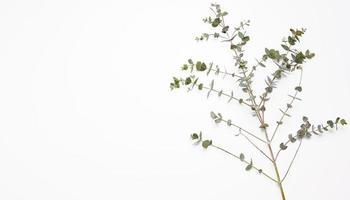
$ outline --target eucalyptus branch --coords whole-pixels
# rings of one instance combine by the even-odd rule
[[[207,97],[208,99],[211,93],[216,93],[218,97],[224,96],[228,98],[228,103],[232,101],[232,100],[236,100],[239,104],[243,104],[251,108],[251,105],[241,98],[235,97],[232,90],[230,94],[226,93],[222,90],[218,90],[214,88],[214,81],[213,79],[209,85],[210,86],[206,86],[202,83],[198,83],[199,79],[200,78],[193,76],[195,75],[192,75],[186,78],[181,78],[173,77],[173,81],[174,82],[170,83],[170,88],[173,89],[177,89],[183,86],[187,87],[187,90],[190,91],[194,89],[194,88],[198,88],[198,90],[207,90]]]
[[[339,125],[343,126],[347,124],[346,120],[339,117],[338,117],[334,120],[327,120],[326,125],[322,124],[316,125],[311,125],[308,119],[309,118],[305,116],[302,118],[303,122],[300,126],[300,129],[293,135],[294,134],[289,134],[288,136],[288,140],[285,142],[280,144],[280,148],[276,155],[275,159],[276,161],[280,153],[288,148],[288,144],[290,143],[294,143],[298,140],[297,139],[301,140],[305,138],[311,138],[313,134],[318,136],[324,133],[324,132],[328,132],[330,129],[334,129],[334,127],[337,131]]]
[[[294,95],[293,95],[291,100],[287,105],[284,111],[282,111],[282,115],[278,122],[277,123],[276,128],[274,130],[273,134],[271,138],[271,140],[272,142],[274,138],[280,125],[282,125],[284,117],[287,116],[291,116],[286,113],[291,109],[294,102],[297,97],[298,93],[302,91],[301,82],[302,82],[303,74],[303,70],[304,69],[300,68],[300,73],[299,82],[297,86],[295,87],[295,91]]]
[[[286,178],[290,171],[299,152],[303,140],[309,138],[313,135],[319,135],[331,129],[338,129],[339,124],[343,126],[347,124],[346,120],[338,117],[334,120],[328,120],[325,124],[311,125],[307,117],[303,117],[303,122],[295,134],[289,134],[287,141],[279,144],[279,148],[276,153],[273,149],[273,141],[286,116],[291,117],[288,113],[296,100],[302,100],[296,96],[302,91],[301,83],[303,76],[303,64],[312,58],[316,55],[308,50],[304,52],[295,48],[296,43],[299,41],[307,29],[290,29],[291,34],[285,39],[283,39],[281,46],[284,51],[265,48],[265,53],[260,60],[255,59],[257,63],[249,69],[248,62],[244,57],[244,52],[243,48],[251,40],[244,29],[250,25],[250,21],[243,21],[237,26],[232,28],[225,23],[225,17],[228,13],[222,10],[219,4],[211,4],[211,9],[212,15],[203,19],[203,22],[210,25],[216,31],[213,33],[204,33],[195,40],[204,41],[209,40],[209,38],[220,39],[230,45],[230,49],[233,53],[234,66],[239,73],[224,71],[217,66],[213,67],[213,63],[207,64],[198,60],[195,64],[190,58],[182,67],[182,71],[190,71],[190,76],[183,78],[176,78],[175,76],[170,84],[170,89],[177,89],[183,86],[190,91],[195,88],[207,91],[207,98],[214,92],[219,97],[224,96],[228,98],[228,102],[234,100],[249,107],[253,112],[253,116],[258,118],[258,125],[265,137],[260,137],[234,123],[229,119],[224,119],[220,113],[211,112],[211,116],[215,123],[225,122],[229,126],[237,128],[239,133],[235,136],[243,136],[247,142],[260,152],[266,159],[272,163],[275,174],[275,178],[267,174],[260,169],[254,166],[252,160],[247,161],[243,153],[239,155],[234,154],[218,146],[212,144],[212,140],[202,140],[202,132],[191,134],[191,138],[196,141],[195,144],[199,144],[206,149],[211,146],[230,155],[246,164],[246,171],[254,169],[276,183],[277,183],[282,200],[286,200],[286,197],[282,183]],[[280,109],[282,115],[273,130],[271,138],[269,137],[268,126],[265,119],[266,102],[270,99],[269,95],[276,87],[277,82],[283,77],[296,70],[300,70],[299,82],[295,89],[294,95],[288,95],[291,99],[284,110]],[[199,78],[192,74],[195,72],[203,72],[209,75],[213,70],[215,75],[222,75],[237,78],[238,85],[246,95],[245,99],[233,95],[233,91],[229,94],[218,88],[214,88],[214,78],[208,86],[199,82]],[[266,86],[265,90],[260,96],[260,102],[257,102],[252,86],[254,76],[258,65],[265,69],[267,61],[271,61],[277,69],[265,79]],[[294,143],[299,140],[299,144],[282,178],[280,174],[281,169],[277,166],[277,160],[282,151],[286,150],[291,143]],[[256,144],[256,141],[262,142],[268,148],[268,154]]]
[[[236,98],[238,97],[233,96],[233,93],[229,94],[226,93],[221,90],[220,91],[210,87],[204,86],[202,86],[202,88],[208,90],[208,94],[207,96],[209,97],[210,92],[218,93],[217,94],[220,98],[220,96],[224,96],[228,98],[229,98],[228,101],[229,103],[232,99],[238,101],[239,104],[243,104],[250,107],[252,106],[246,102],[241,98]]]
[[[200,61],[195,62],[191,59],[188,59],[187,63],[186,63],[181,66],[181,70],[185,71],[189,71],[191,73],[197,72],[200,73],[204,73],[208,76],[211,72],[214,72],[215,75],[223,74],[224,75],[223,79],[224,78],[227,76],[234,78],[236,77],[238,78],[242,78],[242,77],[234,73],[229,73],[225,68],[225,71],[224,71],[217,65],[215,65],[215,67],[213,62],[207,63]]]

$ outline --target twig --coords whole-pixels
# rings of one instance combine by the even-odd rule
[[[290,106],[287,106],[282,115],[279,121],[280,122],[282,122],[282,121],[286,115],[286,114],[290,108]],[[273,141],[274,138],[280,125],[282,124],[280,123],[278,123],[276,126],[276,127],[270,140],[271,141]],[[296,91],[295,92],[294,96],[292,96],[292,100],[289,103],[289,105],[292,105],[295,100],[297,95],[300,92]],[[303,71],[302,67],[301,69],[300,67],[300,76],[298,86],[301,86]]]
[[[247,164],[251,164],[249,162],[244,159],[242,160],[239,156],[232,153],[222,148],[215,145],[211,145],[211,147],[213,147],[226,153],[245,163]],[[252,168],[254,169],[265,176],[269,179],[273,181],[273,182],[277,182],[276,180],[269,175],[263,171],[260,170],[262,169],[259,169],[253,165]]]
[[[221,92],[222,93],[220,94],[229,98],[231,98],[239,102],[240,104],[240,99],[236,97],[235,97],[223,92]],[[212,91],[219,94],[220,92],[221,91],[215,90],[217,89],[212,89],[206,86],[203,86],[203,89],[211,90]],[[247,103],[244,101],[241,102],[241,103],[251,108],[251,105]],[[198,84],[195,85],[198,86]]]
[[[266,144],[267,142],[254,134],[250,132],[245,129],[244,129],[241,127],[235,124],[234,124],[231,122],[230,124],[235,127],[243,131],[249,135],[262,142]],[[228,121],[223,119],[221,120],[227,123]],[[240,134],[244,135],[243,133]]]
[[[297,149],[289,166],[288,169],[282,179],[281,182],[283,182],[287,176],[291,168],[298,153],[300,149],[302,142],[302,138],[300,141]]]

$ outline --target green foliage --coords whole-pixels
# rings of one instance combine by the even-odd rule
[[[253,165],[253,158],[248,162],[243,153],[237,154],[232,153],[223,148],[213,144],[211,140],[203,140],[202,133],[192,133],[191,138],[196,144],[200,144],[205,149],[211,147],[226,153],[246,164],[245,171],[255,170],[278,185],[280,189],[283,200],[285,200],[282,183],[287,176],[302,143],[304,139],[311,138],[315,135],[320,135],[348,124],[345,119],[338,117],[334,120],[330,119],[322,124],[312,124],[307,116],[302,117],[302,122],[295,132],[287,136],[286,141],[282,142],[274,143],[275,136],[278,132],[279,127],[283,125],[285,117],[291,117],[290,111],[294,106],[294,102],[302,100],[297,96],[303,90],[302,85],[302,76],[304,65],[311,59],[315,57],[315,54],[309,50],[303,51],[297,47],[300,42],[302,37],[305,33],[306,29],[290,29],[289,33],[277,48],[265,48],[264,52],[260,59],[256,59],[254,64],[248,63],[245,54],[245,48],[250,39],[246,29],[250,24],[249,20],[240,22],[238,26],[230,26],[226,24],[225,16],[229,13],[222,10],[219,4],[211,4],[212,15],[203,19],[203,22],[209,25],[214,32],[208,33],[203,33],[195,39],[198,41],[206,41],[210,39],[221,40],[222,44],[227,46],[228,51],[232,52],[233,60],[232,73],[227,72],[226,68],[219,67],[212,62],[196,61],[189,59],[179,67],[186,75],[182,77],[173,77],[170,87],[172,90],[183,87],[190,91],[196,88],[201,91],[205,91],[208,97],[212,95],[222,98],[227,98],[227,102],[235,101],[246,107],[251,114],[259,121],[258,126],[263,134],[256,134],[241,127],[229,119],[225,120],[220,113],[210,112],[211,119],[217,124],[225,124],[229,127],[238,129],[238,133],[234,134],[243,138],[263,156],[273,163],[275,175],[274,177]],[[293,95],[288,95],[290,101],[283,104],[287,106],[283,109],[279,109],[281,116],[276,122],[275,127],[270,128],[265,116],[265,111],[268,106],[270,98],[272,92],[276,91],[279,80],[286,77],[295,72],[300,73],[299,83],[294,88]],[[291,161],[284,175],[280,174],[280,169],[276,164],[280,152],[294,150],[290,147],[295,143],[299,144]],[[259,66],[265,70],[269,69],[273,72],[264,79],[265,84],[263,94],[258,94],[254,91],[253,84],[256,71]],[[236,83],[240,89],[237,93],[233,91],[227,92],[223,89],[218,88],[219,84],[215,80],[219,75],[224,77],[229,77],[233,79],[232,83]],[[203,82],[203,75],[208,77],[214,74],[214,78]],[[267,148],[267,152],[261,148],[262,144]],[[240,115],[235,117],[240,120]],[[277,153],[273,152],[277,149]]]
[[[299,92],[303,91],[302,90],[302,87],[301,86],[297,86],[296,88],[295,86],[295,90]]]
[[[246,171],[250,171],[253,167],[253,164],[252,159],[248,165],[247,165],[245,169]]]
[[[341,125],[347,125],[347,123],[345,119],[341,119],[340,122]]]
[[[293,136],[291,135],[293,134],[289,134],[288,136],[288,140],[293,143],[296,142],[296,138]]]
[[[222,115],[219,113],[216,114],[213,112],[210,113],[212,119],[213,119],[215,123],[219,123],[222,122],[223,118],[222,120]]]
[[[295,63],[300,64],[302,64],[303,63],[305,58],[306,58],[302,52],[300,52],[296,54],[293,58]]]
[[[212,145],[212,140],[204,140],[202,143],[202,147],[206,149],[210,146]]]
[[[207,68],[206,64],[203,62],[198,61],[196,64],[196,67],[197,71],[205,71]]]
[[[278,60],[281,56],[278,50],[273,49],[269,49],[265,48],[265,52],[267,57],[274,60]]]
[[[308,118],[304,116],[303,118],[303,122],[300,126],[300,129],[296,132],[296,136],[298,139],[302,139],[306,137],[309,138],[313,135],[312,134],[316,135],[320,135],[326,132],[330,131],[330,129],[334,129],[335,128],[337,129],[339,124],[343,126],[346,125],[346,122],[345,119],[340,119],[342,118],[338,117],[334,120],[328,120],[323,124],[313,125],[310,123]],[[295,142],[294,137],[291,133],[288,137],[288,140],[293,143]],[[342,121],[345,122],[345,123],[342,123]]]
[[[215,18],[212,23],[212,26],[215,27],[219,26],[221,22],[221,19],[219,18]]]
[[[174,82],[170,83],[170,87],[171,89],[180,88],[180,80],[178,78],[174,77],[173,76],[173,81]]]
[[[199,137],[197,133],[195,133],[191,134],[192,141],[193,140],[199,139]]]
[[[282,150],[286,150],[288,146],[287,147],[284,143],[280,143],[280,149]]]
[[[245,160],[245,156],[242,152],[239,157],[242,162]]]

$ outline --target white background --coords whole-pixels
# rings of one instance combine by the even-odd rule
[[[189,133],[202,130],[205,137],[235,152],[245,152],[247,157],[253,157],[256,164],[271,172],[271,166],[259,157],[256,151],[246,148],[247,144],[242,138],[233,136],[233,130],[222,125],[216,126],[209,117],[210,110],[219,112],[248,129],[259,134],[256,119],[252,118],[249,111],[236,103],[227,104],[225,100],[212,97],[207,100],[204,93],[196,92],[188,93],[183,90],[170,92],[169,83],[173,75],[180,75],[179,67],[189,58],[213,61],[233,71],[230,52],[222,42],[196,43],[194,36],[211,29],[200,20],[210,14],[208,1],[156,1],[76,1],[11,1],[1,0],[0,5],[0,199],[9,200],[86,199],[115,199],[126,200],[149,199],[157,200],[202,199],[279,199],[278,187],[254,172],[245,172],[243,164],[214,149],[205,150],[191,145]],[[268,0],[220,1],[224,9],[229,11],[227,23],[234,25],[245,19],[251,19],[252,24],[249,30],[251,40],[247,48],[248,60],[263,55],[264,47],[278,48],[282,37],[289,34],[289,27],[308,27],[300,48],[309,48],[316,53],[316,57],[305,65],[302,101],[296,103],[279,134],[278,140],[286,138],[287,134],[297,130],[303,115],[307,115],[315,124],[340,116],[350,120],[350,68],[348,64],[350,40],[349,15],[349,4],[343,0],[293,1]],[[305,142],[285,186],[288,199],[346,200],[349,196],[350,160],[349,152],[350,128],[346,127],[334,132]],[[272,127],[280,115],[278,108],[284,106],[297,81],[297,76],[292,75],[280,82],[280,88],[275,91],[267,115]],[[256,81],[255,87],[259,93],[264,86],[261,79]],[[281,160],[281,168],[285,167],[289,160]],[[287,152],[282,158],[290,158]]]

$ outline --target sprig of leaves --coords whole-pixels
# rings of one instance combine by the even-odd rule
[[[196,142],[193,144],[197,145],[201,144],[201,146],[205,149],[209,149],[207,148],[212,147],[222,151],[232,156],[237,159],[246,164],[245,171],[250,171],[253,169],[257,171],[258,173],[263,175],[274,182],[276,182],[276,180],[266,173],[260,168],[258,168],[253,164],[253,160],[251,158],[249,162],[246,160],[246,156],[242,153],[236,155],[221,147],[217,146],[213,144],[212,140],[203,140],[202,136],[202,132],[200,132],[198,133],[200,134],[196,133],[191,134],[191,139]]]
[[[303,122],[300,126],[300,127],[295,134],[289,134],[288,136],[288,140],[285,142],[280,144],[280,150],[286,150],[288,146],[286,146],[290,143],[294,143],[298,140],[301,140],[305,138],[311,138],[313,134],[314,135],[318,135],[318,136],[326,132],[328,132],[332,129],[336,129],[337,130],[339,125],[343,126],[347,125],[347,124],[346,120],[339,117],[333,120],[327,120],[325,124],[312,125],[309,121],[308,117],[305,116],[302,118]]]
[[[206,41],[212,38],[216,39],[220,38],[224,44],[229,44],[229,48],[233,55],[233,59],[235,68],[238,72],[229,72],[212,63],[207,63],[200,61],[195,62],[191,59],[186,63],[181,66],[182,71],[191,73],[183,78],[174,77],[169,88],[176,89],[183,87],[190,91],[196,88],[199,90],[206,90],[208,98],[211,94],[215,94],[219,97],[227,97],[229,102],[234,99],[239,103],[248,106],[258,120],[261,129],[265,136],[265,140],[259,137],[234,123],[229,119],[224,119],[220,113],[211,112],[210,115],[214,122],[218,124],[224,122],[230,127],[234,127],[238,129],[236,136],[242,136],[255,148],[273,163],[276,179],[273,178],[254,165],[253,159],[247,160],[243,153],[238,154],[234,154],[220,147],[213,144],[212,140],[203,140],[201,132],[191,134],[191,139],[195,141],[195,144],[200,144],[205,149],[212,147],[222,151],[232,156],[246,164],[245,170],[248,171],[254,169],[265,176],[278,184],[281,192],[282,199],[285,200],[285,196],[282,184],[288,174],[301,146],[302,142],[305,138],[309,138],[313,135],[319,135],[332,129],[336,129],[347,124],[346,120],[339,117],[333,120],[327,120],[325,124],[314,125],[310,123],[308,117],[303,117],[303,122],[298,130],[293,134],[289,134],[286,142],[279,143],[279,148],[276,155],[273,150],[273,141],[278,129],[283,123],[284,117],[291,117],[289,112],[296,100],[301,100],[297,95],[303,91],[301,83],[304,64],[316,55],[309,50],[302,50],[296,47],[307,30],[303,28],[299,29],[290,29],[290,34],[281,41],[280,48],[265,48],[265,52],[260,59],[256,59],[256,65],[249,66],[244,54],[244,49],[250,40],[249,36],[246,29],[250,24],[249,20],[243,21],[237,26],[233,28],[225,23],[225,17],[228,13],[222,10],[219,4],[211,4],[212,15],[203,19],[204,23],[208,23],[214,31],[210,33],[203,33],[195,39],[199,41]],[[280,108],[282,115],[278,121],[270,140],[268,130],[269,124],[265,121],[266,102],[270,100],[270,95],[277,87],[278,81],[297,70],[301,71],[299,82],[294,88],[294,95],[287,95],[291,98],[284,109]],[[208,85],[200,82],[199,78],[195,73],[220,75],[237,78],[238,85],[243,92],[248,97],[240,97],[234,96],[234,92],[226,93],[222,89],[218,89],[215,81],[213,78]],[[265,68],[270,67],[271,63],[276,68],[273,73],[268,75],[265,80],[266,87],[264,92],[260,95],[255,96],[252,85],[257,67]],[[280,176],[280,170],[277,166],[276,161],[281,152],[288,149],[289,145],[298,141],[300,142],[284,176]],[[252,141],[253,138],[262,142],[268,147],[269,155],[265,154],[263,150]],[[258,98],[260,98],[260,102],[256,103]]]

